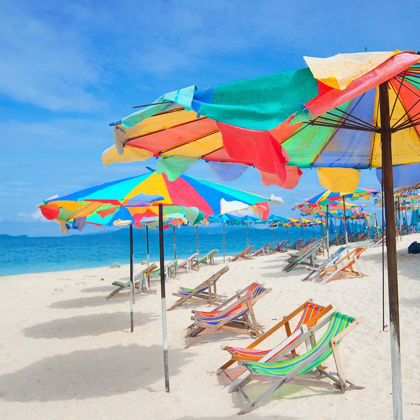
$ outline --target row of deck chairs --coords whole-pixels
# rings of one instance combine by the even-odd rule
[[[189,326],[187,337],[190,341],[186,347],[197,344],[212,334],[219,332],[245,333],[257,337],[248,347],[222,346],[230,355],[230,359],[215,372],[218,376],[223,373],[230,382],[227,387],[228,392],[239,391],[246,398],[247,403],[238,414],[248,413],[279,388],[288,383],[344,391],[364,388],[355,385],[345,378],[338,350],[338,346],[342,339],[364,321],[364,317],[357,319],[336,311],[331,314],[332,306],[315,305],[310,299],[264,333],[255,316],[254,305],[272,290],[258,283],[252,283],[213,310],[208,312],[194,310],[192,319],[194,323]],[[251,401],[243,389],[251,381],[269,381],[273,383],[269,389]],[[287,338],[268,350],[258,348],[262,342],[269,338],[273,341],[272,335],[284,327]],[[333,354],[337,373],[327,372],[323,364]],[[317,342],[314,334],[326,325],[326,330]],[[298,348],[302,343],[306,343],[306,352],[298,355]],[[292,332],[290,323],[299,314],[300,318]],[[238,361],[239,367],[232,369],[233,375],[227,370]],[[321,378],[332,380],[327,382]]]
[[[239,391],[245,398],[247,402],[238,414],[248,413],[286,383],[344,391],[364,388],[355,385],[345,377],[338,350],[338,346],[342,339],[364,321],[364,317],[356,319],[338,311],[331,313],[332,305],[324,306],[314,303],[310,300],[304,303],[265,332],[257,320],[254,305],[271,291],[259,283],[254,282],[228,299],[224,301],[212,311],[193,310],[192,323],[188,328],[186,348],[198,344],[217,332],[228,332],[238,334],[246,334],[256,338],[248,347],[221,346],[230,355],[230,359],[214,372],[219,375],[223,374],[230,381],[226,388],[230,392]],[[173,293],[180,298],[169,310],[175,309],[190,299],[197,299],[210,304],[216,304],[224,299],[216,293],[215,284],[228,270],[227,265],[194,289],[181,288],[179,293]],[[273,382],[270,387],[252,400],[245,394],[248,384],[253,381]],[[270,347],[260,348],[266,340],[273,343],[274,333],[284,329],[287,338]],[[328,372],[323,364],[332,355],[334,360],[337,372]],[[346,249],[343,248],[332,256],[337,262],[344,259],[352,259],[352,255],[339,258]],[[325,326],[325,331],[317,341],[316,334]],[[300,349],[301,344],[306,344],[306,351],[301,354]],[[291,324],[296,318],[298,321],[293,330]]]
[[[166,278],[174,277],[178,271],[184,270],[188,272],[199,267],[200,264],[208,264],[206,265],[214,264],[214,257],[218,250],[214,249],[201,258],[199,258],[199,253],[194,253],[183,261],[179,263],[179,258],[169,262],[165,266],[165,272]],[[160,276],[160,268],[158,268],[156,264],[152,264],[134,277],[134,292],[155,293],[157,291],[150,288],[150,284],[152,276]],[[110,293],[107,297],[107,300],[121,292],[130,289],[131,284],[129,278],[125,278],[119,281],[115,281],[111,284],[117,287],[116,289]]]

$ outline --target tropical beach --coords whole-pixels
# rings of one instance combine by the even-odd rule
[[[190,302],[168,313],[168,329],[171,394],[165,394],[163,390],[164,377],[162,364],[160,302],[157,295],[137,294],[135,306],[135,332],[129,333],[128,294],[121,294],[107,301],[106,296],[114,289],[111,282],[127,275],[128,266],[116,268],[96,268],[53,273],[14,276],[1,281],[2,375],[0,381],[3,418],[82,418],[87,415],[97,418],[112,419],[121,414],[151,418],[185,419],[200,418],[234,418],[246,401],[237,393],[229,394],[224,388],[224,378],[212,373],[230,358],[228,353],[220,349],[222,345],[247,346],[252,341],[251,337],[222,333],[211,336],[205,342],[186,349],[185,330],[191,322],[191,309],[210,310],[206,303]],[[389,328],[382,329],[381,290],[381,248],[376,247],[366,251],[360,265],[366,277],[345,279],[324,284],[301,281],[308,271],[302,268],[280,274],[287,255],[279,253],[228,263],[229,271],[219,280],[218,292],[228,297],[257,279],[273,291],[254,306],[257,320],[267,329],[309,299],[356,317],[364,316],[366,321],[343,341],[340,350],[346,377],[366,389],[342,393],[335,391],[291,385],[277,392],[251,414],[252,418],[289,419],[306,417],[331,419],[388,418],[391,411]],[[407,255],[406,249],[409,243],[420,238],[418,233],[398,242],[401,323],[404,327],[402,337],[403,360],[404,408],[405,417],[415,419],[419,416],[420,404],[418,392],[420,373],[416,357],[420,343],[415,324],[420,308],[417,269],[417,255]],[[180,286],[193,287],[224,266],[219,256],[213,265],[200,266],[200,270],[178,275],[167,282],[168,308],[179,298],[171,296]],[[251,384],[249,394],[254,396],[264,389],[262,384]],[[324,364],[334,371],[333,359]],[[152,282],[152,287],[159,290],[159,282]],[[281,333],[275,339],[283,339],[285,335]],[[143,268],[136,264],[136,272]]]
[[[0,146],[0,417],[6,419],[114,419],[125,415],[169,419],[265,418],[272,419],[420,419],[418,348],[420,336],[415,324],[420,308],[418,269],[420,254],[420,56],[415,15],[400,11],[413,9],[411,3],[313,4],[307,1],[284,5],[277,2],[151,2],[97,2],[5,1],[0,16],[0,105],[3,130]]]

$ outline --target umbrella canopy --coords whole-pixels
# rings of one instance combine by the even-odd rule
[[[376,196],[381,193],[377,190],[358,187],[353,191],[348,193],[342,192],[334,192],[326,190],[311,197],[304,200],[310,205],[315,207],[319,205],[343,205],[343,196],[345,199],[356,200],[360,198],[364,198],[365,200],[369,200],[372,196]],[[348,203],[346,201],[346,208],[348,207]],[[340,204],[337,200],[341,200]]]
[[[269,214],[269,203],[278,204],[282,200],[273,196],[271,199],[214,183],[183,175],[174,181],[169,181],[166,175],[152,171],[148,173],[103,184],[59,197],[54,197],[46,200],[39,205],[42,214],[49,220],[55,220],[61,224],[70,221],[77,227],[84,223],[97,224],[103,226],[138,224],[144,219],[157,218],[158,212],[158,207],[150,204],[150,200],[157,204],[162,203],[164,216],[170,217],[172,213],[181,212],[191,224],[196,224],[205,217],[230,211],[250,208],[263,218],[267,218]],[[145,197],[150,197],[149,203]],[[157,190],[161,195],[156,195]]]
[[[201,158],[207,161],[213,170],[223,176],[225,166],[217,167],[212,162],[253,165],[260,170],[263,181],[271,181],[276,177],[287,186],[287,179],[297,175],[295,168],[327,168],[326,173],[335,168],[362,168],[381,167],[380,116],[378,112],[378,85],[389,80],[389,97],[392,111],[393,141],[399,152],[394,154],[394,165],[420,162],[420,149],[418,121],[420,86],[419,56],[412,52],[397,52],[345,54],[325,59],[305,58],[308,68],[221,85],[201,90],[194,86],[158,97],[158,103],[140,110],[113,124],[116,145],[104,154],[104,162],[145,160],[153,156],[175,161],[179,157],[192,160]]]

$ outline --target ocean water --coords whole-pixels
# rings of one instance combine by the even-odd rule
[[[0,235],[0,276],[8,276],[18,274],[70,270],[75,269],[109,266],[116,263],[123,264],[129,264],[129,229],[125,228],[115,232],[88,235],[78,234],[59,237],[28,237],[24,236],[16,237],[4,235]],[[222,256],[223,244],[222,229],[204,226],[199,229],[199,250],[201,256],[215,248],[219,250],[218,256]],[[195,228],[176,228],[176,255],[182,259],[187,257],[196,251],[196,241]],[[239,252],[247,246],[246,233],[246,227],[226,226],[226,255],[231,255]],[[249,244],[255,246],[255,250],[273,241],[273,230],[249,228]],[[146,242],[145,229],[134,229],[134,262],[138,263],[146,260]],[[159,257],[158,232],[149,230],[150,261],[158,261]],[[174,259],[173,230],[165,230],[164,240],[166,261]],[[291,243],[302,236],[301,228],[288,228]],[[285,228],[276,228],[274,241],[278,242],[287,239]],[[307,227],[304,231],[304,237],[308,239],[314,236],[313,230]],[[315,236],[320,236],[320,231],[316,228]]]

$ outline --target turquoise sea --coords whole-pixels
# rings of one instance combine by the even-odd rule
[[[8,276],[18,274],[57,271],[106,266],[117,263],[124,264],[129,264],[129,228],[125,228],[108,233],[64,235],[60,237],[33,237],[0,235],[0,276]],[[216,256],[222,256],[223,244],[222,229],[205,226],[199,229],[199,250],[201,255],[213,249],[217,249],[221,252]],[[176,230],[176,255],[182,259],[187,257],[196,251],[196,241],[195,228],[184,227]],[[240,251],[246,247],[246,227],[226,226],[226,255],[231,255]],[[273,241],[273,229],[258,229],[249,227],[249,243],[257,249]],[[134,257],[136,263],[146,260],[146,242],[145,229],[134,229]],[[159,259],[158,232],[149,230],[150,261],[155,261]],[[174,256],[173,237],[173,230],[165,230],[165,260],[172,260]],[[289,228],[290,241],[300,238],[302,234],[300,228]],[[275,231],[275,241],[286,240],[286,230],[278,227]],[[308,239],[314,236],[312,228],[304,229],[304,237]],[[314,235],[319,236],[321,232],[317,228]]]

